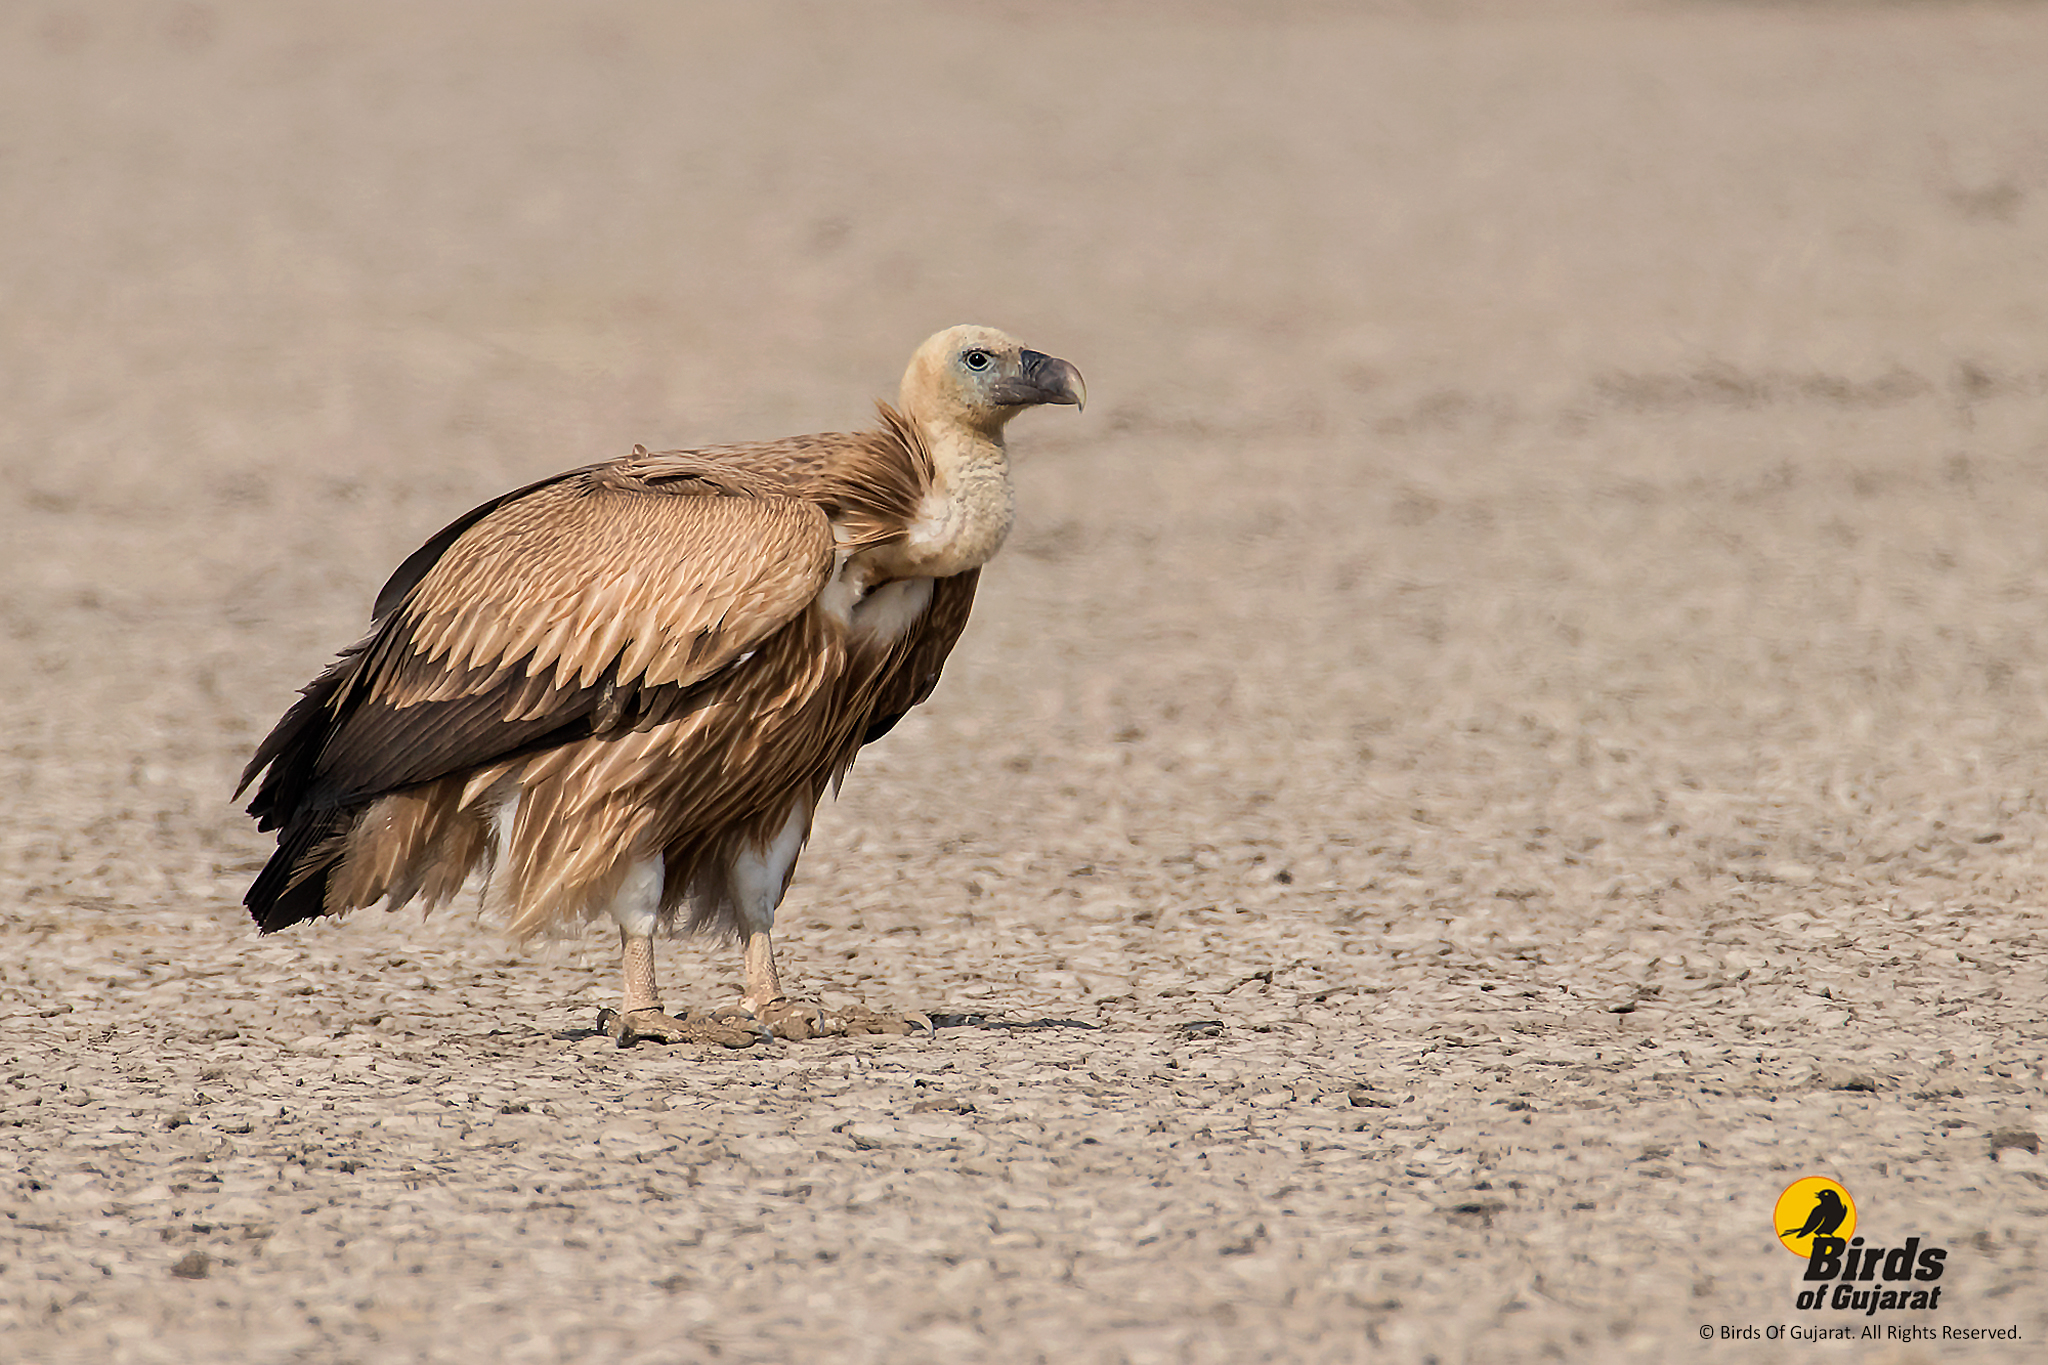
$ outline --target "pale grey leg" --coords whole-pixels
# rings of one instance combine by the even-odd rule
[[[666,1043],[701,1042],[746,1048],[762,1038],[762,1031],[701,1019],[678,1019],[662,1011],[654,966],[653,933],[657,926],[663,885],[663,864],[657,856],[637,863],[629,870],[608,911],[620,929],[623,984],[623,1011],[601,1010],[598,1025],[623,1048],[643,1039]]]
[[[827,1015],[816,1006],[788,1000],[773,959],[772,923],[809,832],[813,807],[800,801],[791,810],[783,826],[764,849],[745,851],[733,862],[728,883],[739,916],[743,938],[744,985],[740,1008],[780,1036],[797,1041],[822,1034],[906,1034],[919,1027],[931,1031],[931,1021],[924,1015],[884,1015],[856,1005],[841,1015]]]
[[[738,913],[743,940],[744,987],[739,1007],[782,1037],[800,1040],[817,1035],[824,1021],[821,1012],[813,1006],[794,1004],[787,997],[775,966],[772,936],[773,917],[787,888],[797,860],[809,832],[812,808],[801,800],[792,806],[783,825],[765,848],[742,850],[728,871],[728,887]]]

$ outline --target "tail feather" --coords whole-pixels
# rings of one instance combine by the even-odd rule
[[[315,765],[327,739],[338,697],[351,680],[356,663],[371,641],[367,639],[351,647],[302,690],[301,694],[263,741],[242,774],[234,795],[238,797],[268,768],[247,811],[257,818],[259,830],[267,831],[293,822],[314,780]]]
[[[340,860],[355,813],[346,809],[314,812],[287,827],[280,836],[279,846],[252,884],[243,901],[262,933],[268,934],[326,913],[329,880]]]

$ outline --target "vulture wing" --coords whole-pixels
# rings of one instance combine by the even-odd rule
[[[879,691],[861,743],[872,743],[886,735],[909,710],[928,699],[939,680],[942,667],[969,618],[981,570],[976,569],[935,581],[931,600],[922,617],[919,627],[906,638],[900,660]]]
[[[404,563],[380,597],[371,633],[309,687],[255,754],[242,785],[269,768],[249,808],[267,830],[312,811],[354,805],[377,795],[606,730],[631,726],[660,692],[689,688],[734,663],[804,610],[831,576],[835,546],[825,513],[806,499],[760,495],[711,474],[667,473],[658,478],[609,464],[575,472],[488,504],[455,523]]]

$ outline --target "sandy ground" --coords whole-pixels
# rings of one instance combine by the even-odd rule
[[[5,6],[0,35],[0,1356],[10,1361],[1537,1361],[2037,1359],[2048,1341],[2044,894],[2048,894],[2048,13],[1960,4],[1417,4]],[[606,937],[522,952],[469,912],[371,914],[258,942],[237,902],[267,846],[227,797],[254,740],[361,621],[384,573],[453,514],[522,480],[626,450],[856,425],[928,331],[971,318],[1078,362],[1096,401],[1018,422],[1022,516],[935,701],[867,756],[822,825],[784,913],[786,965],[812,997],[950,1013],[934,1038],[717,1051],[612,1048],[589,1024],[617,987]],[[1805,1173],[1842,1181],[1872,1242],[1948,1248],[1940,1309],[1861,1321],[2020,1330],[2023,1342],[1699,1341],[1708,1329],[1845,1320],[1793,1310],[1802,1264],[1770,1238],[1777,1193]],[[720,1004],[739,974],[729,949],[683,942],[663,957],[671,999]]]

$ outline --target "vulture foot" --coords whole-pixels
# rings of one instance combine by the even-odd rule
[[[778,998],[759,1010],[756,1017],[776,1036],[793,1041],[800,1041],[820,1036],[828,1031],[826,1016],[819,1008]]]
[[[803,1041],[840,1031],[830,1027],[827,1016],[818,1007],[791,1001],[785,997],[777,997],[761,1006],[753,1007],[743,1004],[727,1006],[713,1012],[712,1019],[752,1025],[775,1037],[791,1041]]]
[[[741,1023],[701,1017],[692,1012],[680,1020],[654,1007],[624,1013],[607,1008],[599,1012],[598,1028],[608,1034],[622,1049],[643,1040],[670,1043],[708,1043],[737,1049],[751,1046],[767,1037],[767,1031],[759,1026],[747,1027]]]
[[[918,1032],[935,1034],[934,1026],[926,1014],[914,1012],[899,1014],[877,1012],[857,1003],[841,1011],[826,1011],[816,1006],[779,997],[760,1006],[732,1005],[713,1012],[712,1019],[756,1028],[766,1035],[791,1041],[830,1037],[902,1036]]]
[[[901,1014],[877,1012],[856,1003],[832,1019],[830,1031],[848,1036],[902,1036],[921,1031],[928,1036],[935,1035],[935,1029],[929,1017],[919,1012],[908,1012]]]

